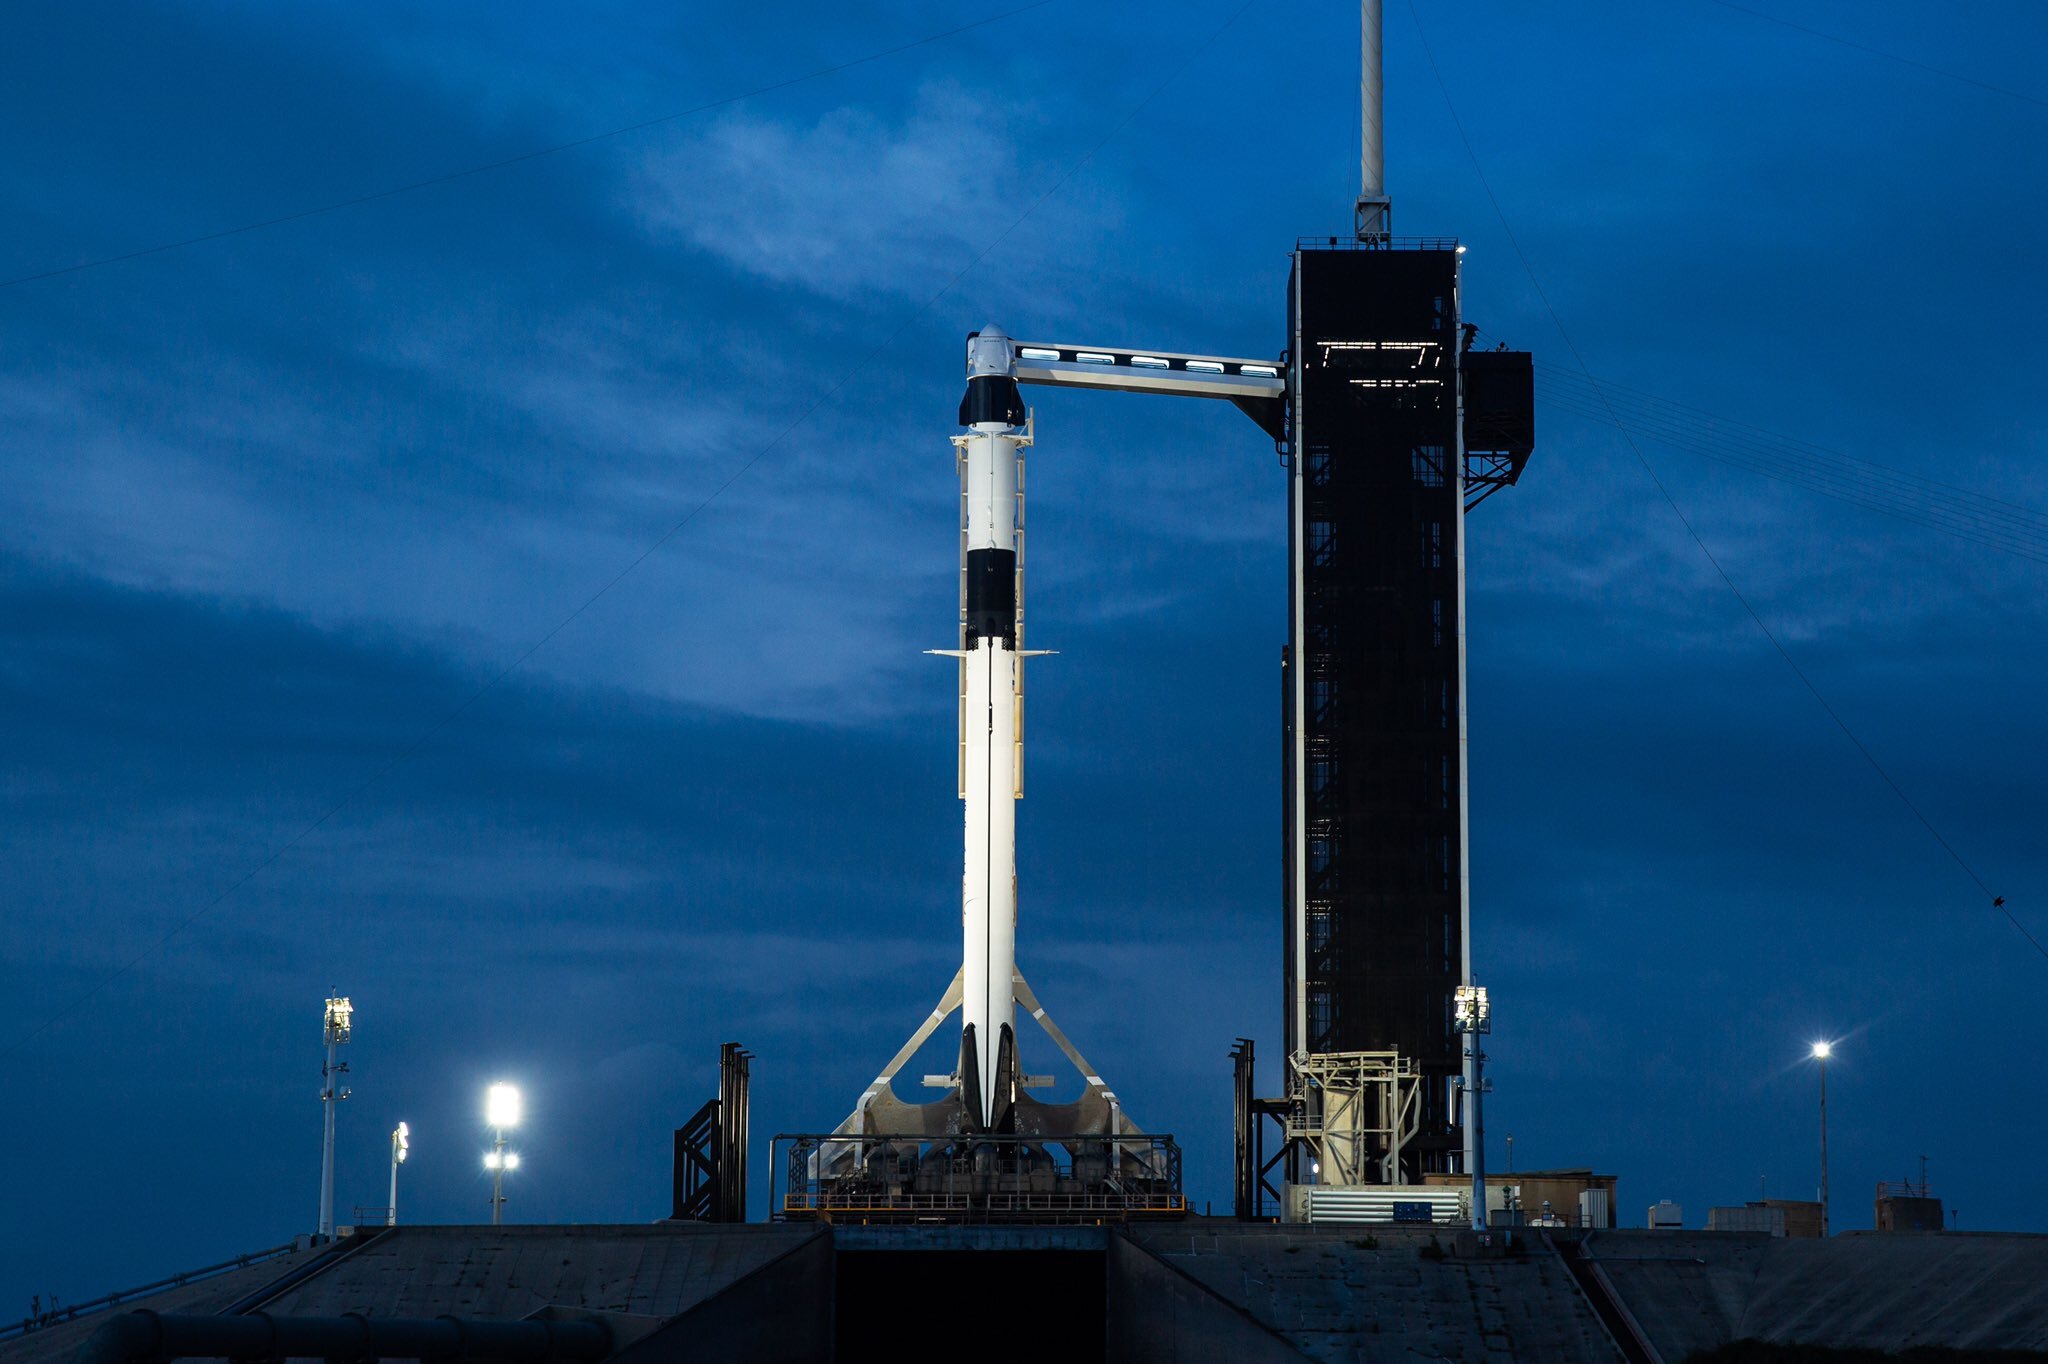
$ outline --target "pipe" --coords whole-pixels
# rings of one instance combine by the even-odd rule
[[[390,1358],[429,1361],[505,1360],[520,1364],[601,1360],[614,1351],[610,1333],[602,1323],[590,1320],[517,1320],[460,1318],[446,1315],[431,1319],[373,1318],[357,1314],[331,1318],[165,1314],[140,1309],[110,1320],[91,1336],[76,1357],[76,1364],[119,1364],[187,1358],[266,1360],[297,1358],[360,1359]]]

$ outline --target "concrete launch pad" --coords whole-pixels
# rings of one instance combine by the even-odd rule
[[[1196,1218],[1172,1224],[1069,1226],[656,1225],[556,1227],[404,1227],[370,1233],[0,1343],[0,1364],[34,1364],[74,1358],[106,1322],[132,1310],[328,1319],[597,1320],[613,1342],[606,1359],[650,1364],[705,1359],[820,1361],[872,1358],[886,1342],[960,1340],[956,1331],[986,1326],[986,1304],[974,1288],[999,1269],[1006,1320],[1072,1360],[1293,1361],[1449,1360],[1638,1361],[1673,1364],[1739,1340],[1891,1352],[1914,1347],[2048,1352],[2048,1237],[2000,1234],[1844,1235],[1822,1242],[1743,1233],[1532,1233],[1514,1253],[1462,1256],[1452,1234],[1425,1229],[1279,1225]]]

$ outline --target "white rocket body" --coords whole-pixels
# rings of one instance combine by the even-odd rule
[[[1016,922],[1015,802],[1021,795],[1021,680],[1018,629],[1020,506],[1018,472],[1024,415],[1010,372],[1013,352],[1008,338],[992,326],[969,342],[969,397],[962,404],[962,420],[972,434],[956,437],[963,491],[960,790],[964,805],[962,1098],[981,1127],[997,1126],[1014,1098],[1017,1065],[1013,978]]]
[[[1016,922],[1015,809],[1018,795],[1019,717],[1019,654],[1003,637],[983,635],[965,648],[962,723],[965,848],[963,887],[963,1025],[973,1029],[980,1094],[972,1096],[984,1125],[995,1120],[1003,1069],[1012,1059],[1000,1054],[1004,1036],[1015,1037],[1012,979]],[[1015,552],[1017,438],[982,423],[965,443],[967,548]]]

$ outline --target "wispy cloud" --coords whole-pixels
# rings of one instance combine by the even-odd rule
[[[656,240],[687,241],[758,277],[841,301],[930,293],[1022,212],[1028,188],[1016,158],[1018,105],[993,103],[950,81],[923,85],[901,115],[889,116],[858,108],[839,108],[803,127],[743,114],[729,115],[685,149],[649,156],[632,186],[637,216]]]

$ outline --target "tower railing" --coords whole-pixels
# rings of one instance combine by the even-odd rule
[[[1066,1136],[1035,1134],[901,1135],[781,1134],[771,1139],[771,1169],[781,1172],[784,1191],[770,1200],[777,1220],[888,1222],[1031,1222],[1072,1223],[1184,1217],[1181,1152],[1168,1135]]]

